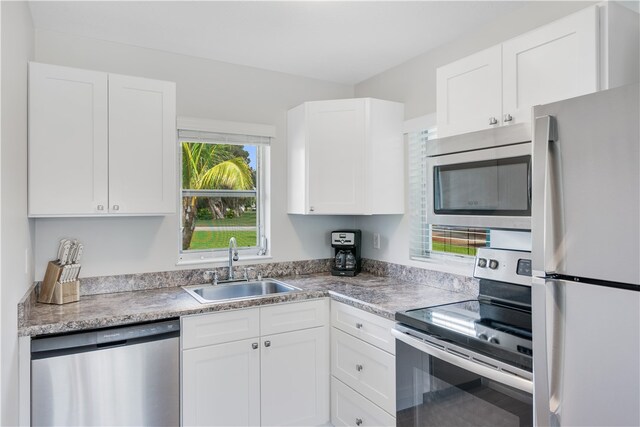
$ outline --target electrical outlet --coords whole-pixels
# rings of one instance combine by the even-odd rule
[[[376,249],[380,249],[380,234],[378,233],[373,233],[373,248]]]

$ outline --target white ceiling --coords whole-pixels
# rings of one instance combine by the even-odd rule
[[[431,49],[460,37],[525,4],[524,2],[510,1],[304,1],[277,2],[267,1],[168,1],[164,2],[146,1],[71,2],[43,1],[30,3],[35,27],[143,47],[200,57],[347,84],[355,84]]]

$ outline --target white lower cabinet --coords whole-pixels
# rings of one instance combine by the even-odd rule
[[[260,426],[260,352],[258,346],[258,338],[186,350],[182,354],[182,412],[183,426]]]
[[[396,402],[395,383],[395,358],[393,341],[389,341],[390,331],[395,322],[332,300],[331,357],[332,388],[331,393],[331,420],[334,426],[386,426],[395,425]]]
[[[311,426],[324,424],[328,421],[329,407],[329,372],[328,343],[329,327],[316,328],[262,337],[261,362],[261,424],[265,426]]]
[[[322,425],[329,422],[330,414],[329,392],[330,388],[328,306],[328,299],[295,303],[186,317],[182,319],[182,422],[183,426],[229,426],[246,425],[283,426],[288,425],[303,426]],[[238,341],[227,332],[231,330],[237,331]],[[260,335],[260,331],[277,331],[278,333]],[[299,322],[290,321],[297,315],[301,316]],[[223,338],[230,342],[219,343]]]

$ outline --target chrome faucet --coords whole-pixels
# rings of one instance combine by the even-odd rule
[[[229,240],[228,263],[228,267],[229,271],[228,276],[228,280],[235,280],[233,266],[233,262],[239,260],[238,253],[237,242],[235,237],[231,237]]]

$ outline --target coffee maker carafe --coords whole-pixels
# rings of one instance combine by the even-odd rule
[[[334,249],[334,257],[332,263],[331,271],[332,275],[341,276],[355,276],[360,272],[361,266],[361,230],[340,230],[331,232],[331,244]]]

